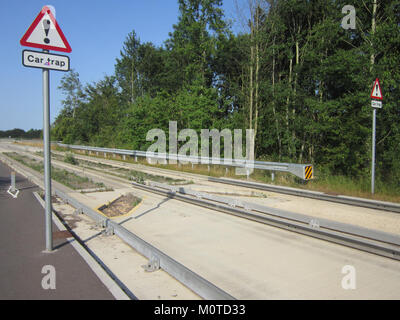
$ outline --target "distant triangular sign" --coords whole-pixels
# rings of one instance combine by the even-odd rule
[[[51,50],[65,52],[71,52],[72,50],[62,31],[49,7],[44,6],[36,18],[21,39],[20,42],[21,45],[31,47],[38,48],[46,50]]]
[[[383,100],[383,98],[381,89],[380,85],[379,80],[380,79],[376,78],[373,88],[372,87],[371,98],[374,99]]]

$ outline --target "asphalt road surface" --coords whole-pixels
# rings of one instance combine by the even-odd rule
[[[83,259],[53,224],[53,245],[55,249],[52,253],[45,253],[45,219],[44,210],[32,193],[39,188],[17,173],[16,180],[16,187],[21,191],[16,199],[7,193],[10,183],[10,177],[11,171],[7,166],[0,162],[0,300],[38,299],[42,300],[55,299],[77,299],[104,300],[115,299],[109,291]],[[55,284],[55,289],[49,286]],[[45,285],[45,290],[42,285],[42,281]]]

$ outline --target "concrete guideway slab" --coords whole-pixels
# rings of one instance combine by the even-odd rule
[[[399,262],[338,245],[263,225],[203,208],[185,205],[176,200],[156,196],[147,199],[134,216],[124,221],[123,226],[165,252],[208,280],[239,299],[400,299],[400,267]],[[341,269],[348,265],[354,266],[357,274],[356,290],[344,290],[341,285],[344,276]]]
[[[394,234],[400,234],[400,215],[396,213],[360,207],[350,206],[343,204],[329,202],[305,198],[300,199],[295,196],[280,194],[268,192],[266,198],[254,197],[240,197],[240,200],[251,202],[269,207],[298,213],[315,217],[316,218],[322,218],[343,223],[355,225],[362,227]],[[239,198],[230,195],[226,195],[227,198],[235,199]]]

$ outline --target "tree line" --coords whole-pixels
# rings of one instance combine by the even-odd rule
[[[146,141],[146,134],[150,129],[159,128],[168,133],[168,121],[177,121],[178,129],[189,128],[199,130],[203,128],[255,129],[255,155],[257,159],[287,162],[312,163],[329,173],[351,177],[368,177],[370,173],[372,116],[370,93],[375,79],[379,77],[384,96],[383,107],[377,111],[377,175],[380,180],[399,185],[400,177],[400,104],[400,0],[350,0],[356,11],[356,29],[344,29],[341,25],[343,17],[342,8],[349,4],[349,0],[247,0],[244,8],[238,10],[238,19],[243,25],[242,32],[235,34],[222,9],[222,0],[179,0],[179,19],[162,46],[156,46],[150,42],[143,43],[134,30],[128,34],[115,64],[115,72],[94,83],[84,85],[80,82],[78,72],[72,71],[61,80],[60,89],[66,94],[62,110],[52,126],[53,138],[64,142],[140,150],[146,150],[151,143]]]
[[[23,130],[24,129],[14,128],[16,129],[8,130],[3,130],[5,131],[0,130],[0,138],[12,138],[31,139],[37,139],[42,138],[42,130],[40,129],[31,129],[27,131]]]

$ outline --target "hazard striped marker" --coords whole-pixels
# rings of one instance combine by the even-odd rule
[[[304,177],[305,175],[305,180],[308,180],[313,178],[313,166],[305,166],[305,172]]]

